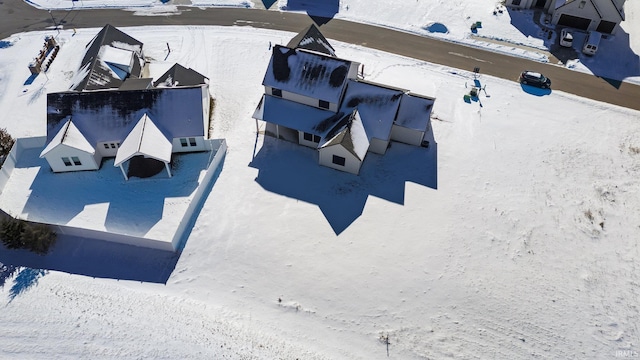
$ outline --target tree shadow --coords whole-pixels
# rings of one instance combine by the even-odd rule
[[[304,11],[309,15],[318,26],[326,24],[339,12],[340,0],[325,0],[321,1],[313,0],[288,0],[287,5],[281,10],[292,11]]]
[[[48,273],[48,271],[40,269],[26,268],[21,268],[17,273],[13,280],[13,284],[9,292],[9,302],[13,301],[16,297],[30,288],[37,285],[39,279]]]
[[[542,39],[546,48],[568,68],[576,67],[576,63],[580,63],[596,76],[604,79],[614,87],[619,88],[620,82],[628,78],[640,75],[640,58],[630,47],[629,34],[621,28],[617,30],[616,35],[609,35],[603,34],[597,53],[593,56],[584,55],[581,50],[587,35],[585,31],[572,29],[573,39],[573,48],[564,48],[559,45],[559,34],[562,28],[549,24],[543,10],[520,10],[507,7],[511,20],[511,24],[525,36]]]
[[[368,196],[374,196],[403,206],[405,198],[405,183],[408,181],[437,190],[437,146],[430,131],[424,139],[430,143],[429,148],[412,146],[393,142],[384,156],[368,152],[358,175],[354,175],[325,167],[318,164],[318,156],[316,150],[266,136],[262,147],[249,165],[259,170],[256,180],[265,190],[299,200],[318,205],[334,232],[338,235],[351,225],[362,213]]]

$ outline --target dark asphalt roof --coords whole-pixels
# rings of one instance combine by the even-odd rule
[[[163,87],[186,86],[194,86],[208,83],[207,82],[208,78],[201,74],[190,68],[186,68],[179,64],[175,64],[157,80],[153,83],[155,87]]]
[[[152,84],[152,78],[127,78],[119,88],[119,90],[141,90],[150,88]]]
[[[202,87],[192,87],[164,88],[126,91],[116,90],[81,92],[64,92],[47,94],[47,143],[53,138],[64,124],[64,120],[70,117],[80,131],[90,143],[95,144],[105,141],[122,141],[144,114],[148,115],[166,137],[170,139],[178,137],[201,136],[206,134],[203,117],[202,94]]]
[[[142,49],[143,43],[128,35],[108,23],[101,30],[86,46],[86,51],[80,66],[79,71],[85,73],[82,79],[75,84],[72,89],[77,91],[88,90],[94,90],[120,87],[123,81],[113,74],[109,67],[102,64],[99,58],[100,51],[103,46],[110,46],[121,49],[134,51],[134,62],[131,74],[132,77],[139,77],[142,70]]]

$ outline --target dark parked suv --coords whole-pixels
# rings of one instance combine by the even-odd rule
[[[521,73],[519,80],[521,84],[530,85],[546,89],[550,89],[551,85],[551,80],[540,73],[529,71],[525,71]]]

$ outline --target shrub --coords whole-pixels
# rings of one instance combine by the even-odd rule
[[[0,224],[0,237],[5,246],[9,249],[19,249],[24,247],[22,235],[24,231],[25,227],[25,222],[18,219],[8,217],[2,220]]]
[[[0,237],[2,241],[8,249],[25,249],[43,255],[47,253],[51,247],[55,244],[57,236],[47,225],[41,224],[30,224],[22,220],[13,218],[5,218],[0,225]]]
[[[10,151],[15,141],[7,131],[6,128],[0,128],[0,157],[3,157],[7,155]]]
[[[57,236],[46,224],[32,224],[25,227],[21,237],[24,248],[41,255],[47,254],[50,248],[55,244]]]

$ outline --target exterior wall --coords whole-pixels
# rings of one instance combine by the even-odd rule
[[[202,85],[202,91],[203,113],[203,123],[205,131],[204,134],[204,139],[208,139],[210,135],[209,132],[210,126],[209,122],[210,118],[210,106],[211,98],[209,92],[209,88],[208,84]]]
[[[115,157],[118,149],[119,149],[120,141],[113,141],[109,142],[101,142],[96,145],[96,151],[100,153],[101,157]],[[105,143],[108,147],[108,149],[106,148],[105,147]]]
[[[512,8],[528,9],[537,7],[543,9],[548,10],[554,2],[554,0],[544,0],[544,4],[539,0],[506,0],[505,5]]]
[[[206,150],[211,152],[211,160],[204,176],[200,182],[187,209],[174,234],[172,241],[172,247],[174,251],[181,250],[186,242],[189,234],[188,230],[192,228],[198,216],[203,204],[211,190],[216,177],[220,170],[220,165],[226,156],[227,146],[225,139],[217,140],[204,140]]]
[[[611,34],[615,33],[618,29],[621,20],[618,12],[614,6],[607,4],[607,6],[599,6],[597,10],[594,7],[591,1],[586,1],[581,9],[580,7],[581,1],[574,1],[563,6],[557,9],[552,10],[552,14],[551,23],[557,26],[563,14],[589,19],[591,20],[586,31],[597,31],[601,21],[608,21],[616,24]]]
[[[63,145],[59,145],[44,156],[54,172],[68,172],[73,171],[94,170],[98,169],[101,161],[101,157],[98,152],[91,154]],[[78,157],[82,165],[75,165],[72,161],[72,166],[66,166],[61,157],[66,157],[70,159],[73,157]]]
[[[331,111],[336,112],[338,111],[338,103],[329,103],[329,108],[321,108],[319,105],[319,99],[309,97],[298,94],[285,91],[282,91],[282,98],[288,100],[322,109]],[[265,86],[265,94],[272,95],[272,87]]]
[[[399,126],[394,124],[392,128],[391,135],[391,140],[417,146],[420,146],[424,137],[424,132]]]
[[[319,163],[324,166],[358,175],[362,162],[356,158],[353,154],[340,145],[336,145],[319,149]],[[341,156],[345,158],[345,166],[337,165],[333,163],[333,155]]]
[[[192,152],[201,151],[206,151],[206,146],[205,141],[203,136],[195,136],[193,137],[182,138],[187,140],[187,146],[182,146],[180,138],[174,138],[172,141],[172,153]],[[197,144],[194,146],[191,145],[189,139],[194,138]]]
[[[368,151],[379,154],[383,155],[385,154],[389,144],[389,140],[382,140],[375,138],[370,139],[370,143]]]
[[[309,141],[304,139],[304,132],[300,131],[298,131],[298,142],[301,146],[302,145],[316,149],[317,148],[319,143],[313,142],[314,141]]]

